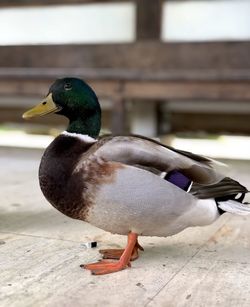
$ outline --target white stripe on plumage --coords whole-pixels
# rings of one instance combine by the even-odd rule
[[[75,137],[86,143],[95,143],[97,140],[89,136],[90,135],[85,135],[76,133],[72,133],[67,131],[64,131],[60,134],[72,137]]]

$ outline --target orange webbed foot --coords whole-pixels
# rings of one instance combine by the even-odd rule
[[[126,263],[116,262],[109,262],[105,260],[98,261],[100,262],[85,265],[81,266],[85,269],[90,270],[93,275],[102,275],[120,271],[126,268],[127,267],[131,267],[130,262]]]
[[[104,250],[99,250],[99,253],[102,254],[103,259],[112,259],[119,260],[122,255],[123,254],[125,250],[123,249],[102,249]],[[139,258],[139,254],[138,250],[144,251],[144,250],[139,244],[137,240],[131,256],[130,259],[130,261],[133,261]]]
[[[96,263],[81,265],[81,267],[85,269],[90,270],[93,275],[100,275],[107,274],[115,272],[120,271],[128,267],[131,267],[130,260],[134,260],[138,258],[139,254],[138,253],[138,249],[144,250],[143,249],[138,243],[137,240],[138,235],[134,233],[129,233],[128,236],[128,243],[125,249],[126,250],[119,249],[101,250],[100,253],[104,255],[103,256],[104,258],[113,259],[119,259],[118,262],[113,262],[105,260],[102,260]]]

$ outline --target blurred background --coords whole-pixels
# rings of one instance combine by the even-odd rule
[[[21,116],[24,111],[37,103],[47,94],[48,88],[55,79],[66,76],[77,76],[88,82],[98,94],[103,110],[103,132],[143,134],[147,136],[160,138],[162,142],[181,148],[217,158],[242,159],[248,160],[250,155],[250,41],[250,0],[205,0],[185,1],[141,0],[127,1],[69,0],[65,1],[53,0],[1,0],[0,5],[0,146],[7,148],[45,148],[53,138],[67,126],[67,120],[62,117],[51,115],[28,122],[24,122]]]

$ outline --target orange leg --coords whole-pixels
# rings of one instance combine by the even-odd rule
[[[120,258],[118,262],[109,262],[106,260],[102,260],[99,262],[80,266],[91,271],[92,274],[96,275],[100,275],[107,274],[119,271],[125,269],[127,266],[130,267],[130,260],[134,250],[137,243],[137,239],[138,235],[136,233],[132,233],[132,232],[128,234],[128,241],[127,245]]]
[[[99,250],[99,254],[100,252],[103,256],[103,259],[112,259],[119,260],[122,255],[124,251],[124,249],[102,249],[104,250]],[[138,250],[144,251],[143,247],[140,246],[138,242],[137,240],[131,256],[130,259],[130,261],[134,261],[135,260],[139,257],[139,253]]]

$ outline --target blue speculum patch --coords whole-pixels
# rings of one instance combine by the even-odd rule
[[[168,181],[177,186],[183,190],[188,191],[189,188],[192,182],[192,181],[180,172],[175,170],[174,170],[167,173],[164,179]]]

